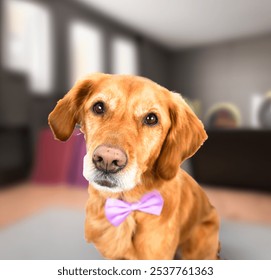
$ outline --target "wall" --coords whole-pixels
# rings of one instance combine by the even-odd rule
[[[142,40],[140,44],[140,55],[141,75],[149,78],[165,87],[169,87],[169,78],[168,63],[170,56],[170,52],[147,40]]]
[[[10,72],[0,66],[0,137],[11,150],[22,149],[18,144],[19,140],[12,146],[4,139],[8,139],[11,129],[19,130],[24,128],[22,137],[27,138],[31,148],[27,155],[27,162],[33,160],[37,141],[40,129],[44,127],[48,127],[48,114],[52,111],[57,101],[70,89],[69,72],[69,47],[68,43],[69,39],[69,24],[74,20],[81,20],[98,25],[103,33],[105,42],[104,51],[105,63],[104,68],[106,73],[111,71],[110,58],[110,39],[117,35],[123,35],[132,38],[137,43],[139,58],[139,74],[148,77],[167,87],[167,67],[168,53],[158,44],[142,36],[133,30],[117,23],[90,8],[79,3],[73,0],[60,1],[50,0],[35,0],[36,3],[40,3],[50,10],[52,14],[54,63],[53,67],[54,73],[54,84],[53,91],[44,96],[38,95],[31,91],[28,85],[28,80],[26,75],[22,73]],[[8,158],[4,155],[3,162],[8,160],[13,163],[19,162],[23,162],[22,156],[18,153],[8,153]],[[2,29],[3,25],[2,18],[2,7],[3,1],[0,1],[0,38],[2,38]],[[2,45],[0,39],[0,60],[2,57]],[[3,169],[0,162],[0,184]]]
[[[188,97],[200,99],[202,104],[202,111],[204,116],[209,107],[218,102],[231,102],[235,104],[239,107],[244,126],[250,126],[251,116],[251,98],[253,94],[258,93],[264,94],[271,89],[271,34],[266,35],[240,41],[230,42],[222,44],[200,48],[180,51],[171,54],[170,64],[170,79],[169,84],[172,89],[179,92]]]
[[[111,73],[109,42],[114,35],[123,35],[134,39],[137,44],[139,57],[139,75],[142,75],[152,79],[166,86],[168,84],[167,75],[167,64],[169,53],[158,44],[139,34],[134,30],[123,25],[122,25],[87,6],[82,3],[78,3],[73,0],[67,0],[64,6],[62,1],[59,1],[48,0],[47,4],[54,14],[54,36],[56,57],[55,66],[56,71],[55,86],[58,95],[64,95],[60,93],[69,89],[69,75],[68,71],[69,67],[68,36],[68,28],[71,21],[79,19],[96,25],[101,29],[104,35],[104,39],[105,43],[104,50],[105,63],[104,68],[107,73]]]
[[[69,57],[68,32],[70,22],[79,19],[97,25],[103,31],[105,42],[105,46],[104,50],[105,62],[104,68],[106,73],[111,71],[110,60],[109,40],[115,35],[121,34],[134,39],[138,47],[139,61],[139,74],[148,77],[167,87],[167,52],[157,44],[141,36],[134,31],[124,26],[119,24],[89,8],[72,0],[66,0],[65,4],[61,1],[49,0],[45,2],[41,0],[37,0],[50,10],[52,14],[53,38],[54,48],[53,46],[54,56],[54,90],[47,96],[41,96],[33,94],[27,87],[27,79],[23,88],[15,79],[16,73],[8,73],[0,67],[1,90],[0,95],[1,107],[0,118],[0,122],[5,125],[13,124],[26,125],[32,122],[47,126],[47,119],[46,121],[47,110],[51,110],[51,99],[53,103],[57,99],[61,98],[70,88],[69,75]],[[24,90],[24,94],[20,93],[18,87]],[[16,110],[16,114],[14,114],[13,110]]]

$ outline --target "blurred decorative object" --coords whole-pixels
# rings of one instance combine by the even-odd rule
[[[88,74],[95,72],[104,72],[104,62],[103,60],[104,56],[103,52],[104,46],[103,34],[101,29],[97,26],[88,22],[80,21],[73,21],[70,26],[69,40],[70,48],[70,87],[79,79],[83,77]]]
[[[266,96],[261,105],[259,109],[259,113],[258,115],[260,123],[263,128],[266,128],[271,129],[271,91],[269,91],[266,95]]]
[[[206,126],[209,128],[236,128],[240,126],[241,124],[241,118],[239,109],[233,104],[231,103],[218,103],[209,109],[206,115]]]
[[[31,178],[33,182],[43,184],[50,184],[54,185],[59,184],[67,184],[87,187],[88,183],[84,178],[82,174],[83,172],[83,158],[86,153],[85,141],[82,133],[77,128],[74,132],[70,139],[65,144],[59,141],[55,141],[49,128],[48,129],[44,129],[40,132],[36,152],[36,156],[34,162],[34,169]]]
[[[253,93],[250,100],[251,102],[251,111],[250,109],[251,115],[250,113],[251,121],[251,126],[254,128],[258,128],[262,125],[260,125],[259,116],[259,110],[263,101],[264,97],[265,96],[261,93]]]
[[[201,109],[201,103],[199,99],[190,99],[186,97],[184,97],[184,99],[186,102],[191,108],[198,117],[202,116],[201,115],[202,110]]]
[[[26,73],[28,76],[30,89],[34,92],[40,94],[46,94],[52,90],[52,79],[53,75],[52,58],[52,35],[51,16],[47,8],[40,4],[35,3],[31,1],[5,0],[4,2],[3,39],[3,53],[1,54],[3,58],[3,66],[7,69],[13,71]]]

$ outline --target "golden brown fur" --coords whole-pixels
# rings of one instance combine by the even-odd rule
[[[130,189],[115,193],[95,189],[91,183],[89,186],[89,198],[86,209],[85,235],[87,242],[93,242],[97,248],[107,259],[173,259],[176,253],[181,250],[181,259],[216,259],[219,248],[218,232],[220,227],[216,211],[211,205],[202,189],[192,178],[179,167],[182,161],[194,154],[207,138],[203,125],[184,101],[180,95],[171,92],[147,79],[139,77],[101,74],[97,73],[78,82],[63,99],[59,101],[49,117],[49,123],[56,138],[63,141],[67,140],[70,136],[76,123],[80,124],[81,129],[85,136],[88,155],[92,154],[96,147],[104,143],[119,147],[127,153],[128,163],[120,177],[124,174],[126,169],[135,171],[135,176],[130,181],[135,183]],[[128,202],[136,202],[145,194],[154,189],[159,191],[164,200],[164,205],[161,215],[157,216],[137,211],[132,212],[122,224],[117,227],[111,225],[105,217],[104,208],[105,201],[108,197],[122,199]],[[148,127],[141,121],[148,112],[155,112],[160,120],[156,126]],[[102,116],[95,115],[90,109],[94,103],[101,100],[106,104],[106,113]]]

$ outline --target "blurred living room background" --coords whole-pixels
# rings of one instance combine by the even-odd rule
[[[271,153],[271,4],[269,0],[192,1],[184,0],[141,0],[137,1],[117,0],[1,0],[0,13],[0,221],[0,259],[69,258],[100,258],[93,248],[88,250],[83,240],[84,209],[87,198],[87,183],[82,176],[82,159],[85,153],[84,138],[76,129],[69,142],[63,143],[55,141],[49,128],[47,118],[59,99],[67,93],[77,79],[89,73],[96,72],[139,75],[149,78],[173,91],[181,93],[205,125],[209,138],[195,156],[185,162],[183,166],[205,189],[213,205],[218,209],[222,222],[222,235],[225,258],[271,258]]]

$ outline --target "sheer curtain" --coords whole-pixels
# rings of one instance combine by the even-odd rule
[[[70,28],[70,37],[69,41],[70,47],[70,86],[72,86],[76,80],[88,74],[95,72],[104,72],[103,38],[103,34],[100,28],[94,25],[85,22],[77,21],[71,23]]]
[[[135,40],[122,36],[115,36],[117,37],[113,37],[111,48],[112,46],[111,57],[112,73],[117,74],[126,74],[137,75],[138,73],[138,53],[136,44]]]
[[[2,59],[4,68],[13,71],[26,73],[29,79],[29,84],[31,91],[40,94],[46,94],[52,90],[53,86],[52,78],[54,74],[52,64],[53,59],[52,50],[52,35],[51,16],[47,8],[39,4],[33,2],[13,0],[5,0],[3,5],[4,9],[3,42],[3,48]]]

